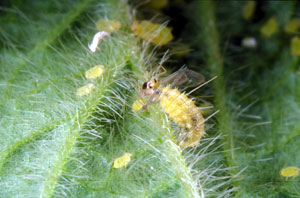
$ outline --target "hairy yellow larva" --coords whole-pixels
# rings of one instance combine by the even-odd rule
[[[127,166],[131,159],[132,155],[131,153],[126,153],[128,152],[124,153],[121,157],[115,159],[113,165],[114,168],[121,168],[125,166]]]
[[[163,79],[159,82],[155,77],[144,83],[140,91],[141,98],[147,97],[149,98],[147,102],[143,107],[142,110],[146,110],[148,106],[155,102],[159,102],[161,106],[168,115],[181,129],[178,141],[181,148],[192,147],[197,146],[200,140],[205,134],[204,123],[204,119],[201,112],[200,108],[195,105],[192,99],[189,99],[185,93],[181,93],[179,90],[171,88],[170,85],[171,84],[175,85],[171,81],[176,83],[178,85],[190,81],[193,76],[199,81],[197,83],[191,82],[194,85],[199,84],[204,81],[204,77],[200,74],[187,69],[183,69]],[[168,86],[164,86],[165,83],[168,83]]]
[[[176,89],[173,89],[168,86],[161,89],[160,104],[161,106],[168,115],[182,129],[179,135],[179,144],[181,148],[192,147],[197,146],[200,140],[205,134],[204,123],[204,119],[199,108],[195,105],[193,101],[186,96],[186,94],[182,93]]]

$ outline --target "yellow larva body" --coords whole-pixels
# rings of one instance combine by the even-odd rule
[[[186,94],[182,93],[176,89],[173,89],[169,86],[165,87],[158,88],[162,91],[159,100],[161,106],[168,115],[182,129],[179,135],[179,144],[181,148],[192,147],[197,146],[201,138],[205,135],[204,123],[204,119],[199,108],[195,105],[193,101],[186,96]]]

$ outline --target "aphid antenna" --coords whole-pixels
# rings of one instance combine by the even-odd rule
[[[216,76],[207,81],[201,84],[197,87],[192,90],[186,94],[188,96],[189,95],[200,88],[209,83],[218,77]]]
[[[159,65],[161,65],[169,58],[168,54],[169,50],[168,50],[164,53],[163,58],[162,56],[160,63],[159,61]]]
[[[153,49],[152,48],[151,52],[148,52],[149,49],[151,49],[150,46],[150,44],[147,45],[147,44],[143,42],[142,45],[142,49],[141,56],[139,60],[139,62],[144,63],[142,64],[147,65],[151,63],[151,61],[155,55],[155,50]]]
[[[168,71],[161,65],[168,60],[169,56],[168,52],[170,51],[168,49],[164,54],[159,63],[159,66],[157,67],[155,73],[154,71],[154,76],[155,74],[157,78],[158,78],[166,73]],[[158,73],[161,68],[163,71],[164,72]]]
[[[181,66],[179,70],[183,70],[188,68],[187,67],[185,64]]]

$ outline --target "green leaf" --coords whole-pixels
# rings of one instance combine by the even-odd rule
[[[126,2],[117,0],[100,2],[79,0],[67,2],[55,1],[49,3],[42,1],[23,1],[15,9],[12,5],[11,12],[5,13],[0,25],[3,25],[1,41],[0,108],[1,115],[0,124],[0,195],[6,197],[186,197],[200,197],[199,193],[203,192],[202,184],[210,181],[199,182],[200,167],[206,169],[199,164],[201,149],[195,150],[195,154],[182,152],[176,144],[175,134],[168,119],[158,106],[151,107],[147,113],[141,114],[131,112],[131,105],[136,96],[136,82],[145,71],[150,56],[130,30],[130,17]],[[97,20],[106,18],[120,21],[121,29],[104,38],[99,47],[102,51],[90,52],[88,46],[97,30],[95,24]],[[133,153],[129,165],[119,169],[112,168],[113,160],[126,152]],[[104,65],[104,73],[97,79],[88,79],[84,77],[86,71],[96,65]],[[76,96],[77,89],[92,83],[94,88],[88,91],[86,95],[80,97]],[[218,171],[223,172],[220,168],[202,172],[203,178],[209,178]],[[204,141],[202,149],[206,150],[215,143],[215,139]],[[191,165],[185,160],[192,157]],[[192,165],[198,168],[192,172]]]

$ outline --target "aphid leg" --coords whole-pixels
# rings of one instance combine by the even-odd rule
[[[141,112],[143,112],[148,109],[148,105],[149,107],[150,105],[155,103],[157,102],[156,100],[159,96],[161,93],[160,91],[155,91],[149,98],[149,99],[146,104],[142,107]]]
[[[145,103],[144,99],[145,97],[143,93],[142,88],[138,82],[138,86],[137,84],[139,91],[140,99],[141,99],[143,103]]]
[[[157,75],[157,79],[158,78],[163,75],[166,74],[167,70],[161,65],[159,66],[161,67],[163,71]]]

